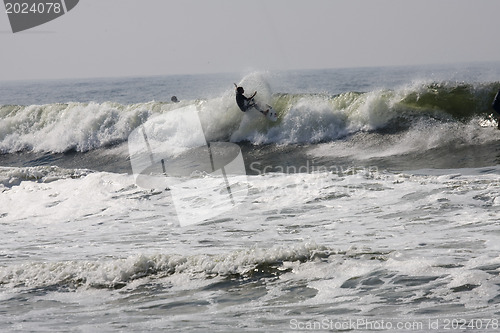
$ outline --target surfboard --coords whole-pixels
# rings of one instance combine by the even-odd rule
[[[263,108],[259,105],[255,103],[253,99],[252,100],[253,104],[253,108],[254,108],[260,112],[264,115],[265,115],[267,119],[273,122],[276,122],[278,118],[276,111],[270,106],[271,105],[265,104],[267,108]],[[265,111],[268,110],[268,111],[266,114]]]
[[[267,119],[268,119],[273,122],[276,122],[278,118],[277,115],[276,111],[269,105],[266,104],[266,105],[269,110],[266,115]]]

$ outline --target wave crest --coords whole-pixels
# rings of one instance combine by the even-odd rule
[[[160,254],[154,255],[137,255],[126,258],[106,261],[70,261],[43,263],[29,263],[1,268],[0,273],[0,285],[14,287],[36,288],[53,287],[64,289],[85,288],[108,288],[112,289],[121,288],[134,281],[143,278],[159,278],[177,274],[200,275],[210,278],[217,276],[226,277],[247,277],[257,273],[272,274],[279,271],[282,266],[283,262],[302,262],[313,261],[318,258],[325,258],[334,252],[324,247],[309,243],[288,248],[274,247],[269,249],[259,248],[252,248],[223,255],[191,255],[193,256]]]
[[[276,123],[272,123],[255,110],[241,112],[236,105],[232,88],[228,89],[222,96],[208,100],[195,100],[178,103],[153,102],[124,105],[112,102],[98,103],[77,103],[22,106],[10,105],[0,106],[0,153],[26,151],[59,153],[73,150],[83,152],[102,148],[125,141],[135,128],[156,115],[190,105],[195,105],[207,139],[211,141],[249,142],[256,145],[273,143],[282,144],[306,144],[337,140],[352,134],[365,131],[404,131],[428,121],[465,123],[476,117],[485,123],[492,111],[490,105],[500,83],[462,83],[444,82],[418,83],[392,90],[376,90],[365,92],[346,92],[338,95],[273,93],[264,75],[251,74],[238,83],[246,88],[247,94],[257,90],[257,102],[271,104],[280,117]]]

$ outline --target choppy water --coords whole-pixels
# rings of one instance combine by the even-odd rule
[[[489,105],[500,86],[498,64],[448,67],[404,68],[373,68],[236,75],[211,75],[98,80],[1,83],[0,105],[0,227],[5,240],[0,244],[0,324],[6,331],[201,331],[363,331],[497,331],[500,299],[499,215],[500,205],[499,133]],[[248,94],[257,89],[258,102],[271,104],[280,116],[276,123],[270,123],[257,112],[242,113],[235,104],[233,82],[243,85]],[[229,168],[224,154],[234,151],[242,164]],[[178,95],[181,103],[170,103],[170,95]],[[221,166],[227,172],[222,183]],[[226,199],[229,186],[232,203]]]

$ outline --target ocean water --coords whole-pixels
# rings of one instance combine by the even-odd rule
[[[0,327],[6,332],[55,331],[143,331],[236,332],[346,331],[497,332],[500,328],[500,133],[490,105],[500,86],[500,63],[440,66],[348,69],[108,79],[0,82],[0,230],[4,240],[0,244]],[[257,90],[256,102],[271,105],[278,113],[278,122],[271,122],[254,110],[243,113],[236,107],[233,82],[244,87],[247,95]],[[169,102],[172,95],[178,96],[180,103]]]

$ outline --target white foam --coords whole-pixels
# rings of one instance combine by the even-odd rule
[[[264,264],[273,265],[279,265],[283,261],[307,260],[313,256],[316,251],[324,251],[325,249],[309,243],[299,245],[288,248],[277,246],[268,249],[255,247],[243,250],[216,255],[171,255],[167,254],[145,255],[134,255],[124,259],[93,261],[64,261],[39,263],[33,262],[5,267],[0,270],[0,283],[9,285],[13,287],[21,285],[30,288],[55,285],[66,286],[70,288],[87,287],[112,287],[144,278],[180,275],[180,278],[169,279],[171,281],[177,280],[177,284],[182,288],[183,280],[186,274],[191,276],[199,274],[203,277],[226,276],[237,274],[245,275],[252,274],[256,266]]]
[[[39,166],[37,167],[25,167],[21,168],[7,167],[0,167],[0,186],[9,187],[19,185],[23,181],[33,181],[47,183],[62,179],[71,178],[79,178],[92,172],[84,169],[72,170],[63,169],[56,166]]]
[[[244,77],[239,84],[245,88],[247,96],[257,90],[256,102],[261,105],[272,104],[278,113],[278,122],[271,123],[257,111],[252,109],[243,114],[237,107],[233,88],[229,83],[227,90],[218,97],[206,100],[183,101],[179,103],[166,103],[154,102],[124,105],[112,102],[96,103],[78,103],[18,106],[2,106],[0,112],[4,113],[0,128],[0,151],[7,152],[30,150],[37,152],[64,152],[69,150],[88,151],[127,140],[129,134],[137,127],[149,119],[185,107],[196,108],[207,141],[249,141],[255,144],[278,143],[282,144],[313,143],[336,140],[352,134],[392,127],[404,118],[411,126],[408,131],[382,142],[373,143],[373,149],[363,154],[358,151],[358,156],[373,157],[423,150],[452,143],[478,144],[490,141],[499,135],[484,130],[484,126],[492,129],[492,121],[478,118],[465,124],[458,122],[432,122],[434,113],[446,118],[445,113],[406,103],[407,97],[428,89],[425,83],[419,82],[390,91],[386,90],[375,90],[364,93],[348,92],[335,96],[313,94],[293,95],[284,94],[275,96],[267,73],[255,72]],[[185,132],[174,133],[167,131],[173,142],[181,142],[186,136]],[[364,149],[364,147],[355,147],[354,151]],[[387,148],[377,149],[382,144]]]
[[[72,286],[80,288],[134,286],[164,278],[179,288],[195,288],[197,280],[215,276],[250,275],[267,267],[279,277],[276,290],[266,299],[271,302],[285,294],[279,289],[297,285],[309,287],[317,293],[307,298],[306,305],[322,304],[366,313],[376,310],[381,298],[396,287],[403,293],[403,312],[439,305],[434,299],[460,303],[470,309],[481,309],[493,296],[500,278],[479,267],[499,264],[497,253],[500,245],[496,231],[498,207],[494,203],[500,195],[500,176],[480,170],[472,176],[451,170],[444,175],[396,173],[353,171],[341,174],[322,172],[310,174],[268,174],[248,177],[248,199],[238,208],[200,225],[181,228],[175,226],[176,217],[166,193],[139,190],[134,184],[133,176],[96,172],[82,175],[77,178],[65,177],[46,183],[28,177],[16,185],[4,188],[0,198],[0,224],[8,237],[0,247],[1,258],[0,283],[13,287]],[[425,294],[430,301],[417,300]],[[422,285],[412,285],[413,279]]]
[[[126,140],[131,130],[137,126],[147,118],[153,110],[169,109],[168,104],[150,103],[123,105],[116,103],[107,102],[102,104],[94,103],[77,103],[19,106],[15,112],[10,112],[0,123],[0,150],[6,152],[12,152],[25,150],[55,152],[63,152],[73,149],[80,151],[87,151],[117,142]]]
[[[361,160],[367,160],[373,158],[387,157],[407,154],[412,153],[423,153],[432,149],[446,147],[460,148],[462,146],[482,145],[494,142],[500,138],[500,133],[493,127],[485,128],[480,125],[480,120],[475,118],[466,123],[438,123],[418,122],[405,132],[393,135],[378,136],[373,134],[365,137],[361,134],[344,141],[339,141],[322,144],[309,151],[312,156],[325,157],[352,157]]]

